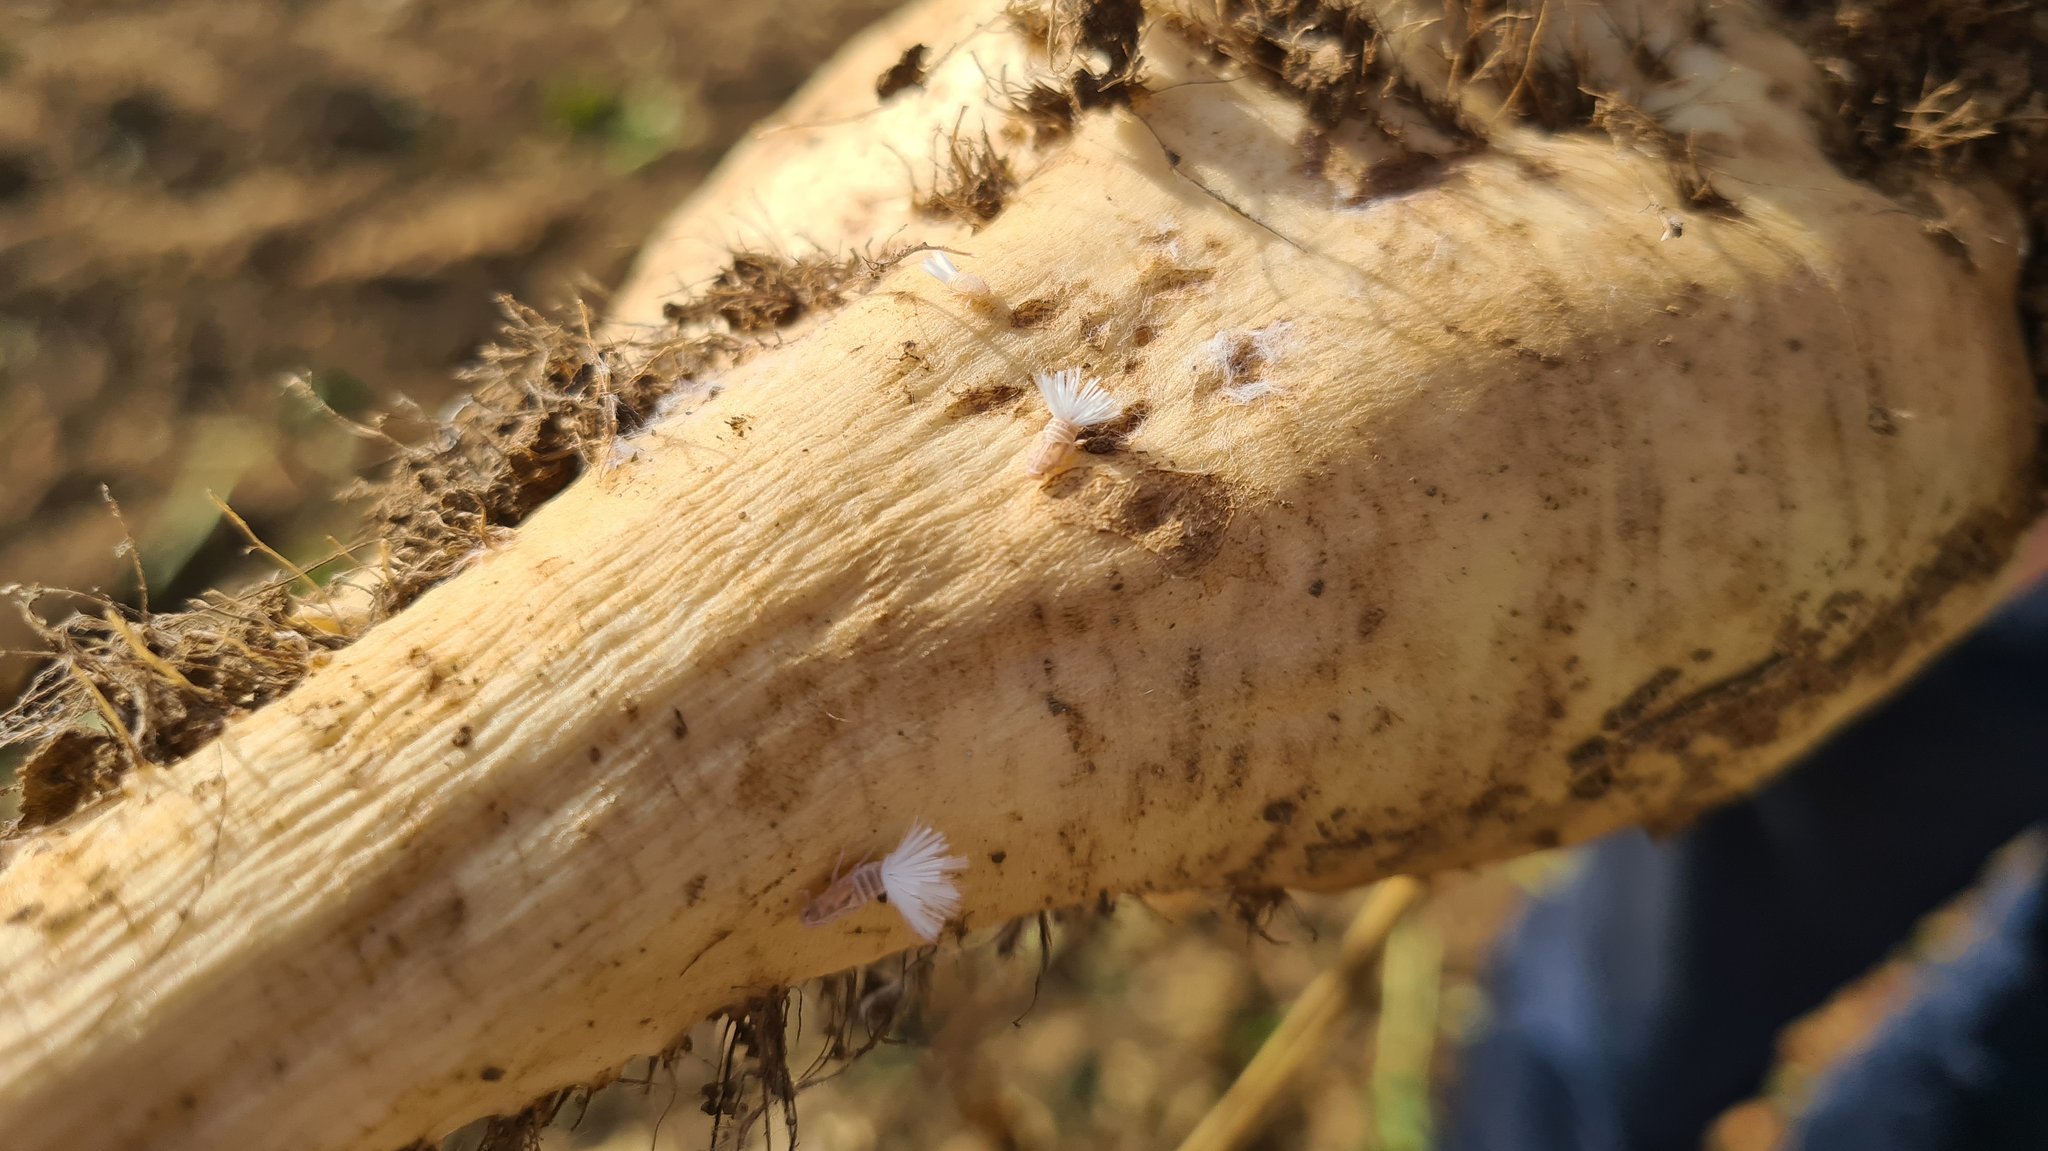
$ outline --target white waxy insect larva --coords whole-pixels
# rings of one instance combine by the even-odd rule
[[[805,927],[825,926],[881,899],[894,907],[914,933],[929,943],[936,940],[945,923],[959,912],[960,894],[953,876],[969,867],[967,858],[947,855],[948,844],[944,836],[922,822],[913,826],[900,844],[880,861],[864,862],[836,878],[824,891],[809,901],[799,916]]]
[[[1069,368],[1054,372],[1037,372],[1033,378],[1047,408],[1049,420],[1035,443],[1026,465],[1027,474],[1034,478],[1046,477],[1063,469],[1071,455],[1080,431],[1116,419],[1122,412],[1120,403],[1106,392],[1095,379],[1083,380],[1080,368]]]
[[[981,277],[972,273],[961,272],[946,253],[934,251],[927,254],[920,265],[924,271],[977,308],[991,311],[998,307],[998,301],[993,291]]]

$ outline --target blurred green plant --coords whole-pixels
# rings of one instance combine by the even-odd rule
[[[1435,928],[1413,916],[1399,923],[1388,937],[1381,964],[1381,1004],[1371,1076],[1375,1146],[1380,1151],[1427,1151],[1432,1144],[1431,1075],[1439,1024],[1444,943]]]
[[[705,144],[711,134],[711,113],[694,88],[684,88],[664,80],[620,84],[586,75],[561,76],[549,85],[543,100],[547,122],[557,130],[578,139],[594,142],[602,148],[608,165],[619,174],[629,174],[669,154]]]

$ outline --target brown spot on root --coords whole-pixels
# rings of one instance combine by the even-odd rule
[[[56,822],[92,797],[111,789],[121,772],[120,756],[115,741],[101,733],[80,728],[61,731],[33,751],[21,767],[20,827],[36,827]]]
[[[1022,302],[1012,309],[1010,323],[1013,328],[1028,329],[1042,326],[1057,318],[1065,306],[1065,301],[1057,297],[1038,297]]]
[[[945,410],[946,417],[957,419],[989,412],[1009,405],[1025,394],[1025,389],[1019,385],[992,382],[971,386],[954,393],[953,398]]]
[[[1358,856],[1371,849],[1378,840],[1372,832],[1360,829],[1337,837],[1307,844],[1304,849],[1307,868],[1309,876],[1320,876],[1348,870]]]
[[[1088,726],[1084,716],[1076,706],[1049,692],[1044,696],[1048,713],[1061,720],[1067,734],[1070,750],[1084,759],[1086,771],[1094,771],[1094,762],[1086,760],[1097,750],[1099,742]]]
[[[1212,475],[1147,467],[1126,477],[1095,470],[1066,472],[1047,484],[1045,490],[1052,498],[1070,503],[1082,521],[1100,530],[1123,536],[1158,557],[1170,575],[1189,575],[1209,563],[1220,550],[1235,507],[1226,484]]]
[[[781,813],[809,793],[812,781],[810,771],[799,766],[775,762],[757,753],[749,755],[741,767],[736,785],[735,798],[742,809],[751,813]]]
[[[1444,157],[1423,153],[1404,153],[1372,164],[1366,168],[1349,200],[1352,205],[1361,205],[1375,199],[1411,192],[1440,182],[1449,170]]]
[[[1147,297],[1166,293],[1187,291],[1210,282],[1215,276],[1214,269],[1179,265],[1163,259],[1156,259],[1149,263],[1139,278],[1137,289],[1140,294]]]
[[[876,83],[877,100],[885,102],[899,92],[912,87],[922,87],[925,81],[929,49],[924,43],[916,43],[905,49],[897,61],[879,76]]]
[[[1121,450],[1149,416],[1151,406],[1140,399],[1129,404],[1115,420],[1086,430],[1077,443],[1082,451],[1096,455],[1107,455]]]

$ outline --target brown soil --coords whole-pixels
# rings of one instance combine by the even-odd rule
[[[103,482],[124,505],[159,604],[240,580],[243,542],[205,497],[209,489],[229,500],[267,541],[303,556],[328,532],[349,536],[357,514],[329,498],[368,458],[360,444],[279,387],[285,374],[304,370],[327,403],[353,414],[409,397],[431,411],[453,394],[452,372],[493,332],[498,292],[546,307],[618,279],[639,242],[733,141],[890,0],[623,3],[589,0],[520,7],[467,0],[249,5],[217,0],[0,2],[0,580],[130,592],[129,562],[113,554],[122,532],[99,495]],[[0,620],[0,649],[29,647],[29,634],[12,618]],[[12,694],[29,664],[0,660],[0,693]]]

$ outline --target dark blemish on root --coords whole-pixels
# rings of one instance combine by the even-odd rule
[[[1129,404],[1115,420],[1085,430],[1077,443],[1080,450],[1093,455],[1109,455],[1121,450],[1149,416],[1151,406],[1142,399]]]
[[[112,790],[126,766],[116,741],[95,730],[78,727],[60,731],[31,752],[20,768],[19,828],[29,828],[51,824],[85,804],[90,798]]]
[[[593,745],[587,748],[587,759],[592,764],[596,764],[600,762],[602,758],[602,754],[599,748]]]
[[[503,1069],[496,1066],[485,1066],[478,1073],[478,1077],[485,1082],[495,1082],[503,1079],[506,1073]]]
[[[876,84],[877,100],[885,102],[899,92],[911,87],[922,87],[926,78],[929,49],[924,43],[916,43],[906,49],[895,63],[878,77]]]
[[[1636,722],[1681,675],[1679,669],[1667,666],[1660,669],[1625,697],[1622,702],[1607,711],[1603,717],[1601,725],[1603,731],[1613,732]]]
[[[1318,876],[1346,869],[1360,854],[1375,846],[1376,838],[1370,831],[1361,830],[1344,836],[1306,845],[1304,852],[1310,876]]]
[[[1324,593],[1325,589],[1325,580],[1318,578],[1311,581],[1308,588],[1308,594],[1312,597],[1320,598]]]
[[[1586,800],[1597,799],[1608,791],[1613,782],[1613,769],[1609,762],[1610,743],[1604,737],[1593,737],[1577,745],[1567,753],[1566,762],[1570,773],[1568,787],[1574,797]]]
[[[1094,751],[1096,743],[1081,712],[1073,705],[1060,699],[1050,692],[1044,697],[1049,714],[1062,720],[1068,739],[1070,750],[1079,756],[1086,757]],[[1095,770],[1092,760],[1085,763],[1085,770],[1091,773]]]
[[[1374,163],[1367,167],[1349,201],[1350,206],[1360,206],[1378,198],[1408,193],[1440,183],[1449,170],[1444,157],[1420,152],[1408,152]]]
[[[1065,307],[1065,301],[1056,297],[1037,297],[1018,304],[1011,312],[1011,327],[1018,329],[1028,329],[1042,326],[1056,318]]]
[[[1007,853],[1001,850],[997,850],[989,853],[988,858],[992,864],[1000,866],[1006,861]]]
[[[1504,812],[1530,798],[1530,789],[1519,784],[1505,783],[1490,786],[1465,807],[1465,816],[1474,823],[1498,822]]]
[[[1002,383],[991,383],[972,386],[955,393],[954,397],[945,410],[946,417],[957,419],[986,413],[1012,404],[1025,393],[1025,389],[1017,385]]]
[[[701,873],[692,877],[684,886],[683,895],[686,907],[696,906],[701,900],[708,877]]]
[[[1055,500],[1072,501],[1083,521],[1100,530],[1120,535],[1155,555],[1171,575],[1189,575],[1212,561],[1220,550],[1235,508],[1226,483],[1208,474],[1147,468],[1124,479],[1096,470],[1066,472],[1046,485],[1045,492]]]
[[[469,723],[460,726],[451,739],[453,746],[460,748],[467,748],[472,744],[474,737],[474,729]]]
[[[431,654],[422,648],[416,647],[410,650],[407,657],[409,663],[425,672],[425,681],[422,688],[422,695],[429,697],[434,695],[443,681],[443,675],[440,668],[436,666]]]
[[[1262,819],[1270,824],[1281,825],[1291,824],[1297,812],[1297,805],[1291,800],[1277,800],[1267,804],[1262,811]]]
[[[673,738],[678,741],[685,739],[689,733],[689,729],[683,715],[678,708],[672,708],[672,718],[671,733]]]
[[[1215,274],[1214,269],[1182,266],[1163,260],[1154,259],[1140,276],[1137,286],[1138,293],[1147,297],[1155,295],[1192,290],[1213,280]]]

